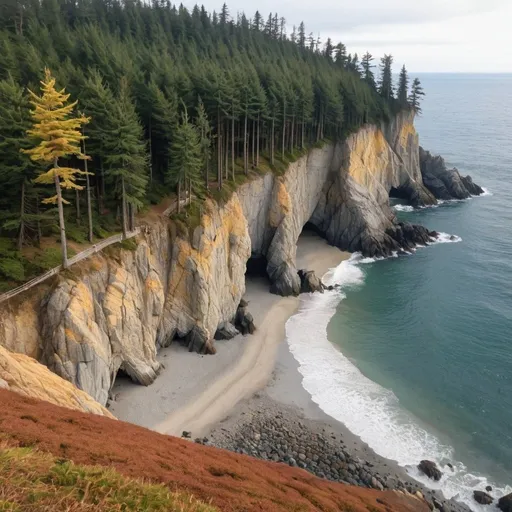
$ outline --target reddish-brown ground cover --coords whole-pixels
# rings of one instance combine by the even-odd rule
[[[164,435],[126,423],[69,410],[0,389],[0,436],[11,445],[32,446],[77,463],[112,466],[125,475],[164,483],[172,489],[187,490],[198,498],[216,505],[221,511],[308,511],[312,510],[331,511],[429,511],[427,504],[415,498],[388,491],[383,492],[348,486],[319,479],[300,469],[263,461]]]

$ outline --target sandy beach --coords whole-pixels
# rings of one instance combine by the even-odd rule
[[[120,419],[168,434],[179,435],[185,430],[192,432],[194,436],[201,436],[208,432],[211,426],[226,417],[235,405],[255,392],[265,387],[272,375],[276,361],[277,349],[285,337],[285,325],[287,320],[298,309],[299,301],[297,297],[281,297],[270,294],[268,281],[262,278],[248,278],[244,297],[249,303],[249,309],[254,317],[257,330],[253,336],[239,336],[227,341],[216,341],[217,354],[213,356],[204,356],[189,352],[177,343],[159,352],[158,358],[165,366],[155,383],[148,387],[143,387],[133,383],[128,378],[118,378],[112,392],[115,398],[111,403],[110,411]],[[306,232],[300,239],[297,248],[297,267],[315,271],[319,277],[351,255],[329,245],[320,236]]]

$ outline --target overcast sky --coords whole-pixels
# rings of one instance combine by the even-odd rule
[[[228,0],[227,4],[232,15],[236,17],[236,11],[244,11],[251,17],[257,8],[266,19],[270,11],[285,17],[290,28],[304,20],[307,32],[320,33],[323,42],[330,36],[335,42],[342,41],[347,45],[349,52],[357,52],[360,56],[367,50],[377,57],[390,52],[395,58],[396,71],[404,62],[410,72],[512,72],[512,0],[296,0]],[[220,10],[222,0],[204,0],[204,5],[209,11]],[[186,0],[184,4],[190,7],[197,2]]]

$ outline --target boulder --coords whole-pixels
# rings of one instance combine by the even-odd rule
[[[254,334],[256,328],[254,324],[254,320],[252,314],[248,312],[248,303],[242,299],[238,307],[236,312],[234,325],[235,325],[236,329],[244,335],[249,334]]]
[[[437,466],[435,462],[427,460],[422,460],[417,467],[422,472],[428,477],[436,481],[440,480],[442,476],[442,473]]]
[[[478,503],[482,505],[488,505],[492,504],[494,500],[493,497],[486,493],[486,492],[475,490],[473,494],[474,500]]]
[[[488,492],[492,492],[493,488],[492,490],[492,486],[488,485],[487,487],[486,485],[486,491]]]
[[[228,340],[233,338],[239,334],[238,329],[230,322],[222,322],[219,326],[215,334],[214,339],[217,340]]]
[[[512,512],[512,493],[509,494],[500,498],[498,502],[498,508],[503,512]]]
[[[323,294],[325,287],[321,279],[317,277],[314,271],[309,271],[301,269],[297,272],[300,279],[301,285],[300,289],[301,293],[310,293],[319,292]]]
[[[209,339],[205,331],[196,326],[186,335],[185,341],[187,345],[190,352],[196,352],[200,354],[215,354],[216,350],[213,344],[212,340]]]

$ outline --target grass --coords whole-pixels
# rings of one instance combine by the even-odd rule
[[[59,459],[31,448],[1,448],[0,453],[0,511],[23,512],[21,511],[50,512],[62,510],[77,512],[95,511],[102,512],[134,511],[157,512],[214,512],[219,509],[198,500],[186,492],[173,491],[161,484],[154,484],[126,477],[108,467],[78,465],[66,460]]]

